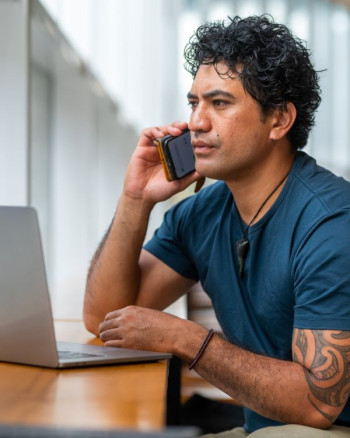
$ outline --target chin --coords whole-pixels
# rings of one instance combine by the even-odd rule
[[[200,159],[196,159],[195,166],[196,170],[201,176],[210,178],[214,179],[218,179],[218,175],[220,172],[218,168],[211,163],[209,161]]]
[[[198,170],[200,169],[196,169],[197,173],[204,177],[215,180],[223,180],[225,179],[221,177],[219,172],[212,171],[214,170],[212,169],[204,169]]]

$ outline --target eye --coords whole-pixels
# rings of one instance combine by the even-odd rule
[[[214,100],[213,101],[213,105],[217,107],[220,107],[225,106],[228,102],[224,100],[220,99],[216,99]]]
[[[198,103],[197,101],[188,101],[188,105],[192,110],[196,108],[195,107],[199,104]]]

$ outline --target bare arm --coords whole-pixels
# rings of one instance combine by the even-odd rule
[[[192,283],[177,274],[161,262],[142,250],[143,243],[147,229],[150,214],[155,204],[169,198],[174,194],[182,190],[200,177],[195,172],[180,180],[170,183],[166,181],[157,151],[153,144],[153,140],[166,134],[179,135],[187,125],[179,122],[170,126],[161,128],[151,128],[144,130],[131,160],[126,174],[123,191],[115,216],[109,230],[94,257],[88,275],[84,305],[84,322],[89,331],[98,334],[98,325],[104,318],[107,312],[133,304],[159,308],[158,302],[167,305],[180,294],[185,292]],[[168,289],[168,299],[159,300],[161,292]]]
[[[302,424],[318,428],[328,428],[338,416],[342,410],[349,396],[350,348],[350,332],[344,332],[295,329],[293,339],[293,362],[280,360],[258,355],[228,344],[217,337],[206,353],[206,357],[198,363],[197,370],[201,375],[251,409],[263,415],[281,422]],[[221,357],[221,365],[216,358]]]
[[[326,419],[331,423],[337,418],[344,406],[350,394],[350,332],[346,331],[324,330],[305,330],[297,329],[294,332],[293,349],[293,355],[294,361],[302,365],[307,383],[308,387],[308,399],[314,408]]]
[[[96,334],[99,323],[103,320],[107,312],[127,305],[136,303],[138,289],[140,282],[140,274],[139,259],[142,245],[148,222],[149,213],[148,208],[144,208],[136,202],[125,200],[121,197],[116,214],[108,232],[93,258],[88,275],[84,305],[84,321],[87,329]]]
[[[228,342],[217,335],[213,337],[196,367],[196,371],[206,379],[244,405],[266,417],[282,422],[301,424],[318,428],[328,428],[341,412],[349,396],[350,384],[349,378],[350,370],[350,332],[295,329],[293,339],[293,361],[285,361],[252,353]],[[139,348],[171,352],[189,362],[193,360],[207,334],[207,330],[190,321],[185,321],[164,313],[132,306],[107,315],[106,320],[100,327],[102,340],[109,346]]]

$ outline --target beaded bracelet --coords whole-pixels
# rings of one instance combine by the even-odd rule
[[[212,329],[210,329],[205,340],[204,341],[197,354],[193,361],[189,364],[188,369],[191,370],[193,369],[204,352],[211,339],[214,334],[214,330]]]

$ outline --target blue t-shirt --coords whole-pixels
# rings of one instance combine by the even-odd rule
[[[211,298],[216,315],[224,334],[229,341],[252,352],[286,360],[292,360],[292,328],[350,330],[350,183],[317,165],[314,159],[303,152],[298,152],[286,183],[277,200],[260,221],[250,227],[248,231],[249,248],[245,262],[243,278],[239,276],[236,243],[243,236],[232,194],[224,182],[218,182],[176,205],[166,213],[163,223],[144,248],[184,277],[200,281],[205,291]],[[249,432],[277,423],[245,408],[245,429]],[[341,413],[340,419],[350,422],[350,402]]]

